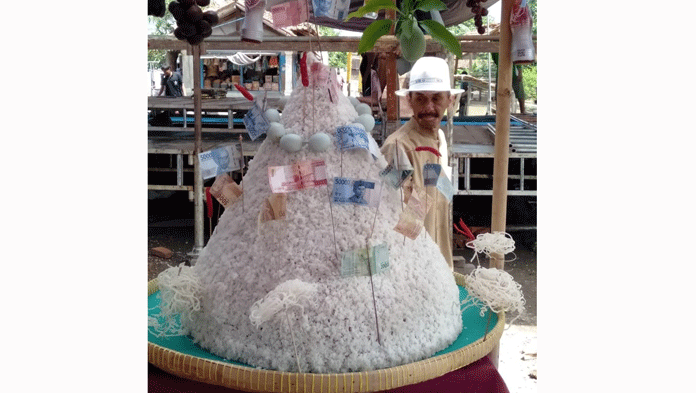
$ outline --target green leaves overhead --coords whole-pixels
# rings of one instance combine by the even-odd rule
[[[415,30],[421,28],[435,40],[458,58],[462,58],[461,46],[455,37],[440,23],[432,20],[417,21],[415,15],[416,10],[427,12],[446,9],[446,5],[441,0],[404,0],[401,4],[401,9],[397,8],[393,0],[368,0],[364,5],[354,12],[348,14],[346,20],[356,17],[362,17],[369,13],[387,9],[396,11],[398,15],[395,31],[395,35],[403,42],[402,38],[409,39],[415,34]],[[393,21],[386,19],[381,19],[373,22],[365,29],[358,46],[358,53],[362,54],[372,49],[378,39],[384,35],[389,34]]]
[[[389,34],[393,21],[386,19],[388,20],[377,20],[370,24],[364,31],[360,41],[358,45],[358,53],[361,54],[367,52],[374,47],[374,45],[381,36]]]
[[[462,58],[462,54],[461,45],[454,35],[453,35],[441,24],[432,20],[424,20],[418,22],[430,36],[442,45],[449,51],[454,54],[458,58]]]
[[[416,9],[423,11],[428,12],[432,10],[446,10],[447,8],[443,2],[439,0],[421,0],[416,2]]]

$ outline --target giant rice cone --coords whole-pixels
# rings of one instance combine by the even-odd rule
[[[226,209],[208,243],[201,252],[194,269],[201,283],[201,310],[182,321],[197,344],[215,354],[256,367],[286,371],[321,373],[336,373],[372,370],[405,364],[427,358],[450,345],[462,331],[458,289],[451,271],[437,246],[424,229],[414,241],[393,230],[402,210],[399,191],[382,183],[379,208],[350,204],[330,204],[335,176],[380,182],[380,172],[387,164],[378,150],[376,158],[364,149],[341,151],[337,148],[336,127],[354,122],[358,115],[350,101],[342,94],[330,98],[325,79],[332,77],[325,66],[315,63],[308,88],[297,84],[284,108],[281,121],[286,131],[300,136],[305,143],[316,133],[326,133],[332,141],[327,150],[316,152],[303,143],[299,152],[287,152],[273,137],[264,140],[243,178],[244,192],[239,201]],[[257,218],[272,194],[269,182],[269,167],[291,164],[306,160],[325,160],[328,185],[285,193],[286,214],[284,219],[264,221]],[[341,260],[344,253],[365,247],[369,243],[371,247],[386,243],[389,253],[389,269],[373,276],[341,276]],[[258,310],[259,301],[280,298],[289,287],[305,290],[293,308],[275,307],[273,318],[261,318],[249,310]]]

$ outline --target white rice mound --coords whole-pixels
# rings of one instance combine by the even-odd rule
[[[298,83],[284,108],[281,121],[289,133],[299,134],[306,142],[313,133],[324,132],[331,137],[333,145],[321,153],[311,152],[306,145],[297,153],[286,153],[277,142],[266,139],[253,159],[243,180],[244,188],[243,199],[225,211],[207,245],[201,252],[195,266],[201,285],[201,309],[183,322],[197,344],[215,354],[256,367],[291,372],[334,373],[366,371],[402,365],[427,358],[450,345],[462,330],[458,290],[451,271],[436,244],[424,230],[415,241],[393,231],[402,209],[399,191],[383,185],[379,209],[354,205],[330,205],[333,178],[339,176],[380,181],[379,172],[387,164],[381,155],[376,160],[369,152],[359,149],[341,153],[336,147],[335,130],[337,126],[353,123],[358,114],[347,98],[339,93],[339,103],[331,103],[326,87],[304,87]],[[267,168],[320,158],[326,162],[328,186],[287,193],[287,219],[258,224],[257,217],[263,202],[271,194]],[[287,308],[287,312],[256,327],[250,321],[250,308],[280,285],[291,280],[312,283],[314,295],[303,300],[299,307]],[[340,258],[345,251],[366,247],[368,239],[371,246],[388,243],[390,269],[373,277],[374,299],[369,277],[340,277]],[[375,303],[378,317],[381,345],[377,339]]]

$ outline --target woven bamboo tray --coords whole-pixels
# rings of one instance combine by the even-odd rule
[[[157,344],[150,338],[148,344],[148,362],[169,373],[183,378],[245,391],[256,392],[283,393],[312,392],[321,393],[374,392],[392,389],[433,379],[472,363],[489,353],[499,341],[504,328],[504,313],[492,314],[490,330],[488,326],[478,339],[462,347],[457,347],[457,340],[448,348],[425,360],[385,369],[351,373],[316,374],[308,373],[292,373],[261,369],[217,357],[196,346],[189,337],[160,340]],[[148,283],[148,296],[153,295],[159,290],[156,279]],[[460,298],[464,285],[464,276],[458,273],[453,273],[457,284],[460,288]],[[477,309],[472,313],[464,314],[464,326],[472,322],[465,318],[480,318]],[[486,321],[487,315],[479,319]],[[460,336],[466,334],[464,329]]]

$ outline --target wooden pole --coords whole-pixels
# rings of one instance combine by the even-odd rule
[[[454,102],[451,102],[447,110],[446,132],[445,132],[447,144],[447,164],[451,169],[453,166],[453,160],[458,160],[458,158],[453,158],[451,151],[453,144],[453,135],[454,131],[453,124],[453,120],[455,115],[454,110]],[[454,196],[449,204],[448,226],[449,248],[453,248],[453,232]],[[454,82],[454,73],[456,73],[456,68],[457,64],[452,53],[447,52],[447,60],[450,71],[449,80],[449,86],[453,88]],[[451,178],[453,183],[453,187],[457,189],[456,181],[458,181],[457,175],[455,173],[451,173]]]
[[[386,63],[387,70],[386,75],[387,81],[386,85],[387,111],[387,121],[393,121],[397,120],[397,107],[398,103],[395,91],[398,90],[398,76],[396,64],[396,54],[392,51],[387,53]],[[393,34],[395,29],[396,20],[396,10],[386,10],[385,18],[395,21],[395,23],[392,24],[390,34]]]
[[[496,129],[494,145],[494,157],[491,228],[492,232],[500,231],[504,232],[506,227],[507,192],[508,174],[510,115],[510,102],[512,93],[511,31],[510,26],[510,16],[513,0],[502,0],[501,12],[500,40],[498,70],[498,81],[496,97]],[[490,261],[492,267],[502,270],[504,269],[504,255],[493,253]],[[496,345],[488,356],[497,368],[499,357],[499,345]]]
[[[347,73],[346,77],[347,89],[347,96],[351,96],[351,88],[352,68],[352,52],[347,52]]]
[[[201,110],[202,105],[201,90],[201,77],[200,73],[201,51],[200,44],[192,46],[193,62],[194,124],[194,224],[194,248],[193,253],[196,257],[204,245],[204,228],[203,187],[203,180],[201,175],[199,157],[201,150],[202,117]]]

